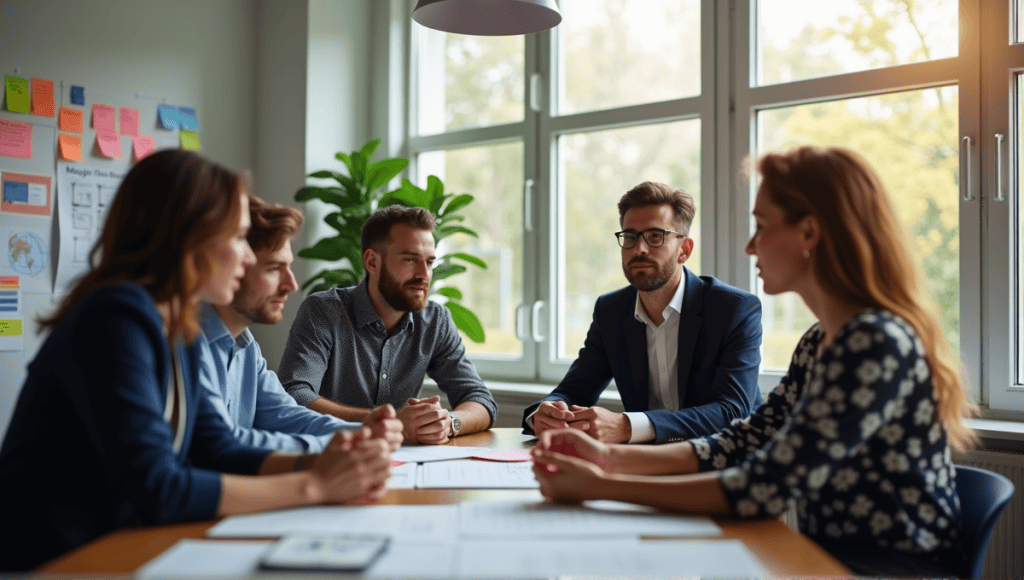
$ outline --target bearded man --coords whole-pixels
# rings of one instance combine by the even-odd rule
[[[300,307],[282,357],[280,376],[286,391],[302,406],[349,421],[361,422],[376,407],[388,404],[396,406],[406,441],[439,445],[458,435],[474,433],[491,427],[497,412],[496,402],[467,357],[461,338],[446,307],[427,299],[435,258],[434,217],[426,209],[392,206],[373,212],[361,229],[361,246],[366,275],[358,286],[333,289],[309,295]],[[442,407],[438,396],[418,399],[425,375],[431,377],[448,399],[451,411]]]
[[[750,414],[763,400],[757,384],[761,339],[761,304],[757,297],[709,276],[697,276],[684,267],[695,246],[688,234],[696,209],[691,195],[662,183],[643,182],[622,196],[618,204],[621,231],[615,234],[621,249],[622,269],[631,286],[598,297],[591,326],[577,358],[561,382],[549,396],[524,410],[523,432],[531,434],[559,428],[578,428],[596,439],[611,443],[660,443],[709,435]],[[626,412],[618,414],[595,404],[613,378]]]

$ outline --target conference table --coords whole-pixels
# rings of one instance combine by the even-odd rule
[[[122,529],[108,534],[37,568],[35,573],[52,574],[76,574],[129,575],[182,539],[203,539],[208,528],[216,524],[218,519],[186,523]],[[851,572],[812,541],[775,518],[744,520],[727,517],[714,517],[722,532],[718,539],[739,539],[774,577],[822,576],[850,576]],[[390,491],[376,503],[401,505],[448,504],[478,500],[543,500],[538,490],[521,489],[402,489]],[[488,431],[456,438],[447,444],[457,446],[486,447],[498,450],[531,448],[535,442],[535,438],[521,434],[519,428],[496,428]]]

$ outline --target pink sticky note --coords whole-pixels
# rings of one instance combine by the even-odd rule
[[[473,459],[477,459],[502,462],[523,462],[531,460],[529,450],[523,449],[507,450],[499,451],[472,456]]]
[[[122,154],[119,136],[113,132],[109,132],[97,131],[96,135],[97,143],[102,154],[107,157],[112,158],[121,158]]]
[[[133,138],[133,149],[136,160],[140,160],[151,154],[155,151],[155,142],[153,136],[140,135]]]
[[[120,134],[124,135],[139,136],[139,114],[140,116],[139,110],[122,107],[120,109]]]
[[[32,159],[32,124],[26,123],[4,119],[0,119],[0,155],[28,159]]]
[[[115,125],[116,115],[116,110],[114,107],[97,103],[93,103],[93,127],[97,132],[116,133],[117,129]]]

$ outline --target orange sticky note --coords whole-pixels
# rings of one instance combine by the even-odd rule
[[[116,109],[112,106],[96,103],[94,103],[92,113],[92,127],[98,132],[113,133],[117,133],[116,122]]]
[[[122,153],[120,143],[120,138],[115,132],[97,131],[96,136],[98,146],[102,155],[111,158],[122,158]]]
[[[200,138],[198,133],[190,131],[182,130],[180,133],[180,139],[182,147],[189,150],[200,151],[201,147]]]
[[[59,149],[61,158],[70,161],[83,161],[81,136],[60,134],[59,137]]]
[[[55,115],[54,110],[54,85],[53,81],[32,77],[32,112],[37,115],[52,117]]]
[[[32,124],[26,123],[4,119],[0,119],[0,155],[28,159],[32,159]]]
[[[62,131],[82,133],[83,129],[83,121],[84,115],[83,111],[64,107],[60,107],[59,128]]]
[[[133,138],[133,149],[136,160],[140,160],[151,154],[155,151],[155,141],[153,136],[140,135]]]
[[[139,114],[140,116],[139,110],[122,107],[120,109],[120,134],[124,135],[137,136],[139,135]]]

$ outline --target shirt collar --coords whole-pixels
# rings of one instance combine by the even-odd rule
[[[236,350],[243,349],[253,342],[254,338],[248,328],[244,329],[236,339],[232,337],[229,330],[218,313],[210,304],[203,302],[201,304],[199,316],[201,328],[208,342],[212,344],[215,343],[226,342],[234,344]]]
[[[358,284],[353,292],[353,304],[357,327],[362,327],[379,322],[383,328],[383,320],[375,308],[370,298],[368,288],[368,276],[364,276],[363,280]],[[410,327],[414,326],[412,313],[406,312],[399,324],[400,327]]]
[[[680,281],[671,300],[662,313],[662,318],[667,320],[670,314],[673,310],[677,313],[681,313],[686,284],[687,272],[685,267],[681,267]],[[649,325],[653,325],[644,308],[640,298],[640,293],[638,290],[635,301],[634,315],[637,320]]]

